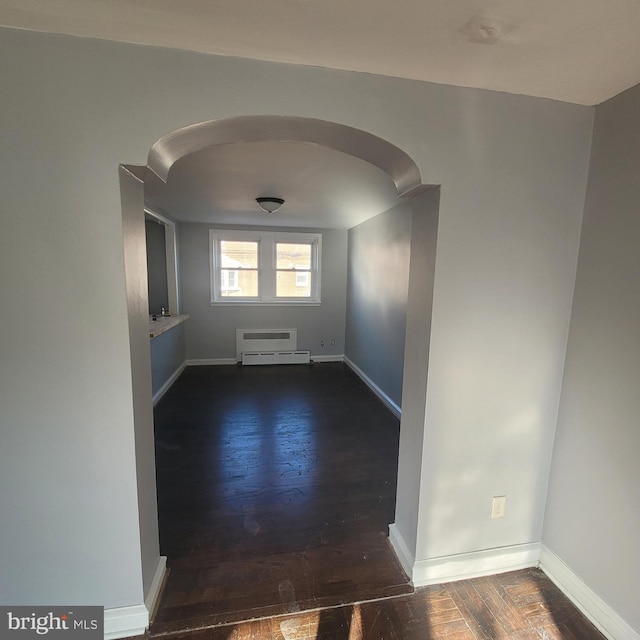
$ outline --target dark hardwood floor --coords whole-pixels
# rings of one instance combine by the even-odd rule
[[[170,575],[151,633],[156,635],[249,619],[408,593],[413,590],[388,544],[388,525],[394,518],[399,422],[346,366],[335,363],[309,366],[189,367],[156,407],[155,416],[161,553],[168,556]]]
[[[161,553],[167,555],[170,572],[149,636],[207,640],[383,640],[406,639],[487,640],[495,637],[510,640],[599,640],[603,639],[539,569],[412,590],[387,542],[387,527],[394,517],[399,424],[345,365],[329,363],[305,367],[189,367],[156,407],[155,417]]]
[[[175,640],[606,640],[578,611],[539,569],[527,569],[499,575],[422,588],[412,594],[344,606],[239,623],[175,636]]]

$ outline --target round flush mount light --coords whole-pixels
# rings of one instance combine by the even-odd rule
[[[259,197],[255,199],[257,203],[264,212],[269,213],[273,213],[277,211],[284,203],[284,199],[279,198],[275,197]]]

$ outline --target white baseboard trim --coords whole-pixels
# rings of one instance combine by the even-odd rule
[[[162,587],[166,571],[167,556],[160,556],[156,568],[153,579],[145,598],[145,605],[149,613],[150,617],[155,610]]]
[[[235,365],[239,362],[234,358],[219,358],[217,359],[189,359],[185,362],[185,366],[201,366],[224,365]],[[345,358],[344,355],[338,354],[336,355],[311,355],[311,362],[343,362]]]
[[[226,365],[234,365],[239,364],[235,357],[231,358],[225,358],[203,359],[189,359],[185,362],[187,366],[203,366]]]
[[[144,634],[149,625],[149,611],[145,605],[139,605],[109,609],[105,609],[104,616],[104,636],[105,640],[111,640]]]
[[[325,362],[344,362],[345,356],[343,355],[311,355],[312,362],[316,362],[320,363]]]
[[[186,361],[180,365],[168,379],[153,396],[152,400],[153,402],[154,407],[158,402],[173,384],[184,370],[187,365]]]
[[[151,613],[155,608],[162,586],[166,570],[166,557],[160,555],[151,585],[145,599],[145,604],[109,609],[105,609],[104,616],[104,640],[112,640],[143,635],[149,626]]]
[[[606,637],[612,640],[640,640],[640,635],[606,603],[567,565],[554,553],[542,544],[539,566],[544,572],[576,606]]]
[[[370,388],[395,416],[399,419],[401,418],[401,408],[371,379],[352,361],[346,356],[344,356],[344,361],[365,384]]]
[[[411,575],[413,584],[416,587],[455,581],[496,574],[531,567],[538,565],[540,554],[540,543],[528,543],[429,559],[415,561]]]
[[[389,524],[389,540],[394,551],[405,573],[411,578],[412,576],[415,560],[413,555],[410,551],[403,536],[399,531],[395,523]]]

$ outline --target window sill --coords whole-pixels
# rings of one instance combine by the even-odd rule
[[[303,306],[307,307],[312,306],[321,306],[322,302],[317,300],[311,301],[296,301],[289,300],[285,301],[270,301],[266,302],[258,301],[211,301],[210,306],[245,306],[268,307],[295,306]]]

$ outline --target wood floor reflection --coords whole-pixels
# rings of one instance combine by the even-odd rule
[[[150,634],[160,635],[240,621],[410,593],[412,589],[387,543],[388,525],[394,518],[399,422],[346,366],[336,362],[310,366],[224,367],[189,367],[156,407],[155,418],[161,553],[168,556],[170,575]]]

